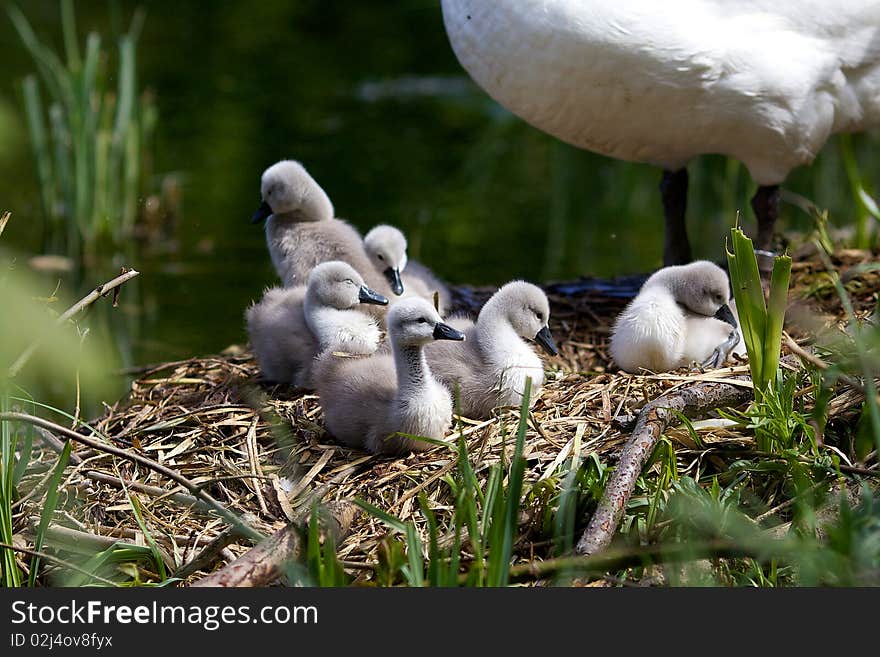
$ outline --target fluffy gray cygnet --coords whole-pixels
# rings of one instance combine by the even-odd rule
[[[464,340],[464,334],[443,323],[433,305],[424,299],[412,298],[400,301],[389,309],[387,316],[388,332],[391,344],[391,353],[378,353],[363,358],[345,358],[326,352],[318,358],[315,369],[315,380],[328,431],[341,443],[376,453],[396,454],[427,449],[431,444],[417,437],[442,439],[452,423],[452,403],[449,391],[435,379],[425,358],[424,346],[438,340]]]

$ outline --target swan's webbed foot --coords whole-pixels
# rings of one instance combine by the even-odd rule
[[[722,366],[739,342],[739,334],[737,330],[732,330],[725,341],[716,347],[711,355],[706,360],[701,363],[702,366],[708,368],[718,368]]]

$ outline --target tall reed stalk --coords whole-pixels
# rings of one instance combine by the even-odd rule
[[[788,255],[777,256],[774,261],[770,284],[769,301],[765,301],[764,291],[752,242],[739,227],[731,228],[731,244],[733,251],[727,250],[729,270],[743,337],[747,350],[756,399],[766,392],[775,380],[780,356],[782,333],[792,261]]]
[[[102,36],[96,32],[89,33],[81,53],[76,25],[73,0],[61,0],[64,59],[39,39],[22,11],[12,4],[7,7],[7,12],[24,46],[32,57],[38,73],[29,75],[22,81],[22,93],[28,130],[36,167],[45,226],[43,248],[48,251],[67,254],[78,267],[82,258],[94,259],[99,243],[119,244],[130,236],[138,214],[138,199],[142,183],[146,177],[143,147],[150,139],[156,122],[156,110],[148,95],[138,95],[136,68],[136,47],[145,16],[141,10],[136,11],[127,32],[118,38],[115,72],[108,70],[111,59],[102,46]]]
[[[839,136],[839,147],[846,174],[852,194],[856,201],[855,232],[854,247],[860,249],[870,248],[874,232],[873,227],[874,222],[880,221],[880,210],[870,191],[869,187],[862,175],[858,163],[852,141],[851,135],[844,133]]]

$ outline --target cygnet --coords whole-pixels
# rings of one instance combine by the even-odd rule
[[[437,278],[429,268],[419,262],[408,259],[406,238],[398,228],[383,224],[373,228],[364,236],[364,246],[376,269],[386,277],[395,295],[405,297],[417,296],[433,301],[435,290],[438,294],[438,310],[443,316],[449,307],[451,299],[449,288]]]
[[[387,305],[388,300],[366,286],[358,273],[349,264],[339,261],[330,261],[318,265],[309,274],[307,286],[268,289],[261,301],[251,306],[246,312],[247,329],[260,369],[267,380],[289,383],[306,388],[313,388],[312,369],[316,355],[327,350],[336,350],[352,354],[370,354],[375,352],[382,339],[382,334],[375,318],[358,310],[360,304]]]
[[[440,316],[430,303],[420,298],[404,299],[391,307],[386,317],[392,353],[380,353],[360,358],[345,358],[326,352],[318,358],[315,370],[316,385],[328,431],[341,443],[376,453],[398,454],[411,450],[420,451],[430,447],[430,443],[417,438],[443,439],[451,424],[452,402],[449,392],[434,377],[425,358],[424,346],[437,340],[464,340],[464,334],[443,323]]]
[[[610,346],[611,356],[624,371],[635,373],[642,369],[656,372],[667,371],[694,364],[710,367],[720,367],[732,352],[743,353],[744,349],[736,318],[729,304],[731,300],[728,276],[719,266],[707,261],[696,261],[686,265],[664,267],[648,278],[637,295],[618,317],[613,328]]]
[[[492,410],[499,405],[521,405],[527,376],[532,380],[531,403],[537,398],[544,381],[544,368],[541,360],[532,348],[530,341],[534,341],[549,354],[556,355],[557,349],[548,326],[550,312],[548,298],[538,286],[522,281],[512,281],[500,288],[481,309],[476,322],[463,318],[450,319],[449,323],[466,334],[467,340],[463,343],[429,345],[426,351],[430,367],[440,381],[458,396],[461,413],[469,418],[482,419],[490,417]]]
[[[348,223],[334,217],[334,208],[327,194],[298,161],[283,160],[265,169],[261,179],[262,204],[252,218],[252,224],[266,219],[266,237],[271,259],[286,288],[305,284],[309,272],[319,263],[334,260],[347,261],[363,278],[369,287],[386,296],[391,295],[391,288],[383,276],[375,270],[364,248],[363,241],[358,231]]]

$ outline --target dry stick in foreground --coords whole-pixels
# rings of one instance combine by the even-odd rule
[[[241,520],[237,515],[226,508],[200,487],[175,471],[135,452],[128,451],[87,437],[65,427],[39,417],[17,412],[1,412],[0,421],[21,422],[46,429],[99,451],[112,454],[139,464],[167,477],[182,486],[200,500],[209,506],[221,517],[240,531],[243,536],[256,541],[262,540],[264,536]]]
[[[79,301],[69,308],[55,321],[58,325],[62,324],[81,312],[107,293],[116,289],[129,280],[139,275],[137,270],[126,270],[120,275],[108,282],[98,286]],[[35,339],[20,355],[8,370],[8,375],[11,379],[16,376],[43,342],[45,335]]]
[[[691,418],[725,406],[736,406],[752,398],[751,388],[729,383],[700,383],[682,389],[674,394],[653,400],[644,406],[638,416],[635,429],[624,447],[616,470],[612,473],[597,509],[576,546],[576,553],[583,555],[592,555],[604,550],[610,543],[622,517],[627,503],[645,464],[662,434],[672,422],[678,419],[677,412]],[[749,381],[749,376],[735,376],[731,380]]]
[[[212,574],[193,583],[193,587],[258,587],[265,586],[276,580],[284,574],[285,565],[299,556],[303,549],[301,530],[297,524],[292,522],[264,541],[260,543],[236,560]],[[332,534],[337,542],[341,541],[348,533],[354,520],[360,513],[360,508],[346,501],[329,502],[325,519],[326,526],[325,531]]]

